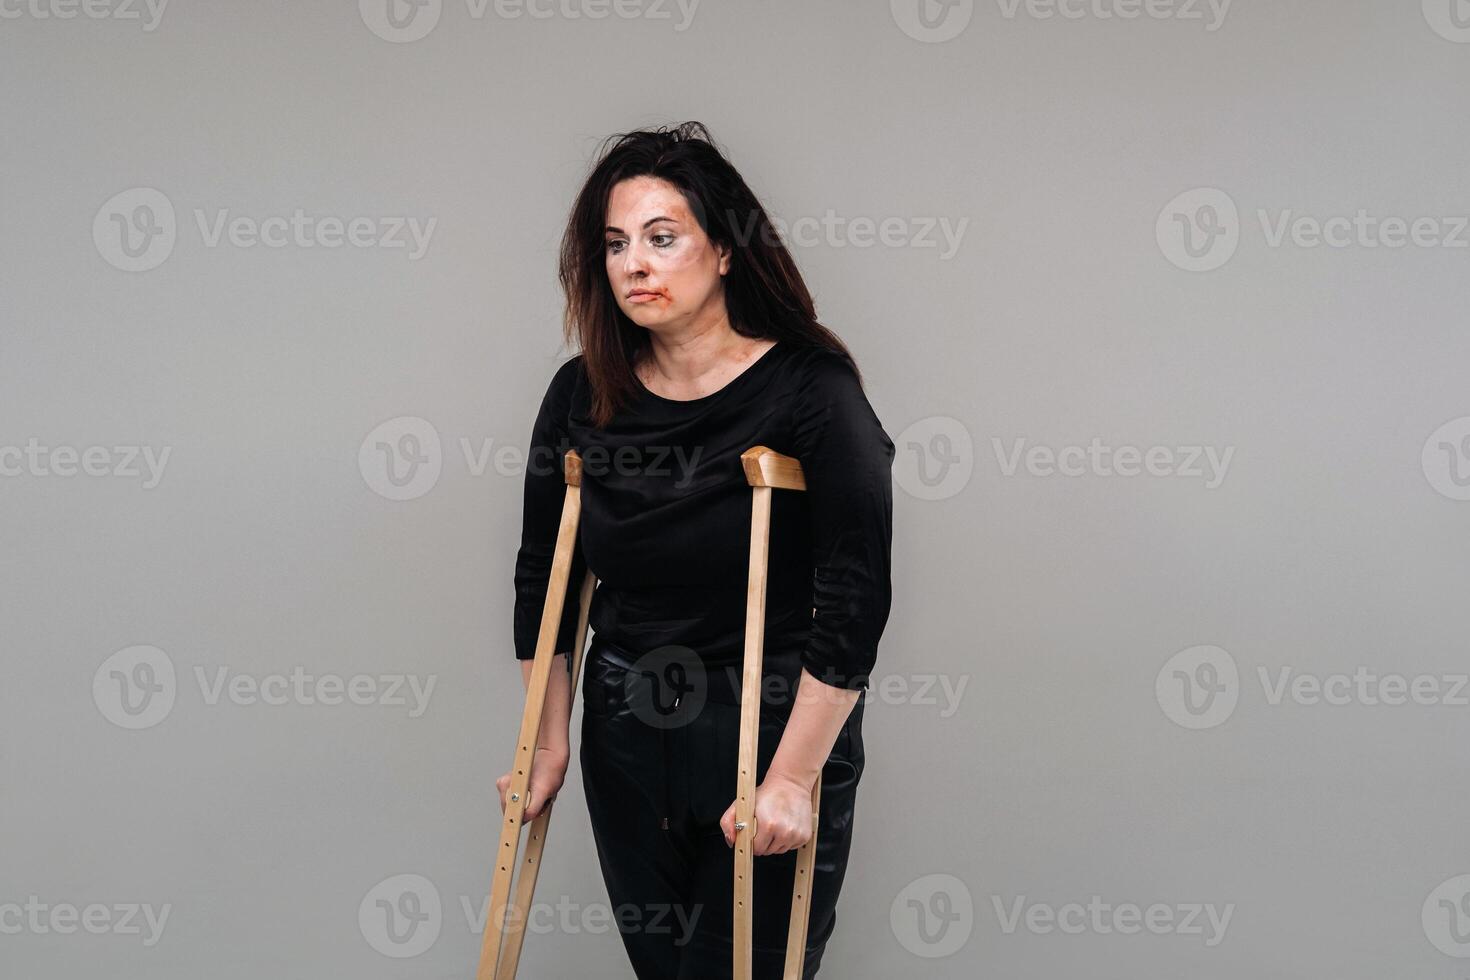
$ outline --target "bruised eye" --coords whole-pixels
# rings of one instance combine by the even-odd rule
[[[662,249],[670,247],[676,239],[676,236],[668,233],[661,233],[652,237],[655,246]],[[609,240],[606,244],[606,250],[614,254],[618,254],[621,250],[620,246],[626,244],[620,239]]]

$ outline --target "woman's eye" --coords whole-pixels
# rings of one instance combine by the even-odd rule
[[[662,233],[652,237],[651,241],[659,248],[668,248],[673,244],[677,237],[672,234],[666,233]],[[606,243],[606,249],[614,254],[620,251],[619,246],[626,244],[620,240],[611,240]]]

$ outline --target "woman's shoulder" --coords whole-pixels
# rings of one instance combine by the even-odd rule
[[[559,366],[552,378],[552,385],[572,385],[579,379],[585,379],[586,366],[585,356],[582,352],[577,352]]]
[[[805,396],[829,397],[836,393],[863,393],[857,366],[847,353],[823,345],[803,345],[792,350],[789,354],[790,379],[796,392]]]
[[[878,447],[891,459],[894,452],[894,446],[866,393],[861,375],[853,359],[843,351],[824,346],[800,350],[792,357],[794,389],[792,404],[792,422],[796,433],[832,432],[836,429],[864,434],[863,443]]]
[[[557,367],[548,384],[546,393],[548,400],[568,401],[573,391],[586,383],[586,367],[584,353],[578,352]]]
[[[587,389],[584,356],[579,352],[557,366],[548,383],[541,401],[541,412],[560,426],[566,425],[577,401]]]

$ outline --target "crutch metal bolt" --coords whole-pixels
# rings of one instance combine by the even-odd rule
[[[530,837],[510,905],[512,877],[517,863],[532,761],[539,734],[580,519],[581,458],[571,449],[564,456],[566,492],[514,760],[508,803],[505,808],[476,980],[514,980],[555,797],[551,798],[531,825]],[[742,467],[753,494],[753,500],[740,723],[734,854],[733,980],[751,980],[752,945],[754,801],[772,489],[806,490],[800,461],[759,445],[741,454]],[[800,980],[804,963],[821,778],[819,773],[812,790],[813,836],[797,852],[783,980]],[[596,578],[589,569],[582,584],[578,621],[570,665],[571,695],[575,699]],[[515,928],[506,930],[506,917],[513,914]]]

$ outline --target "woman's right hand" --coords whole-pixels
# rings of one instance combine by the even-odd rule
[[[569,751],[538,746],[533,756],[530,778],[530,786],[522,819],[525,824],[536,819],[542,811],[546,802],[554,799],[564,781],[569,762]],[[496,787],[499,792],[502,814],[505,812],[512,774],[508,772],[496,779]]]

